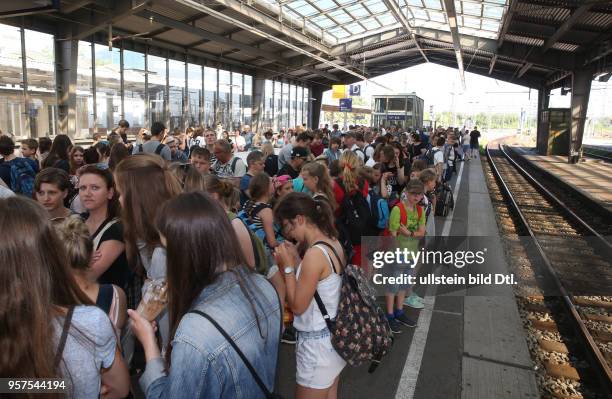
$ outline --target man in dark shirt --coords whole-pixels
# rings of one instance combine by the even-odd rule
[[[470,133],[470,142],[471,154],[473,158],[477,158],[477,157],[479,150],[479,138],[481,137],[481,133],[478,131],[476,125],[473,130]]]
[[[288,175],[293,179],[295,179],[299,177],[301,167],[305,163],[308,156],[308,149],[301,147],[294,147],[292,150],[290,159],[278,172],[277,176]]]

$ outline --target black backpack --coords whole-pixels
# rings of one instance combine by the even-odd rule
[[[341,213],[337,221],[343,230],[348,234],[348,238],[352,245],[360,245],[362,236],[376,235],[375,229],[376,223],[375,219],[372,213],[370,205],[367,200],[362,194],[360,189],[356,190],[352,193],[348,193],[341,179],[337,179],[338,184],[344,192],[344,197],[340,205]]]

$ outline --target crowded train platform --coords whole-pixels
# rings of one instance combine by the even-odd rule
[[[0,3],[0,398],[113,398],[482,399],[546,398],[579,399],[612,397],[612,124],[606,111],[612,71],[612,6],[607,1],[513,0],[24,0]]]

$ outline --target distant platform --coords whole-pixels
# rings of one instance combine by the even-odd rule
[[[552,174],[578,190],[583,194],[600,204],[605,208],[612,212],[612,164],[599,160],[591,159],[587,159],[577,164],[568,164],[566,156],[543,156],[535,153],[535,149],[530,148],[512,147],[535,166]]]

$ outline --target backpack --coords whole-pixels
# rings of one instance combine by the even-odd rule
[[[402,202],[398,202],[394,207],[398,207],[400,212],[400,225],[406,225],[408,220],[407,216],[407,212],[403,203]],[[417,204],[416,207],[418,220],[422,220],[421,219],[423,213],[423,209],[421,205]],[[392,236],[387,225],[383,233],[384,236]]]
[[[364,165],[366,161],[367,163],[368,157],[366,155],[365,151],[359,148],[357,148],[353,151],[359,158],[359,154],[360,152],[362,156],[363,154],[363,159]]]
[[[450,210],[454,208],[454,199],[452,191],[449,185],[443,182],[436,190],[437,199],[436,206],[434,211],[436,216],[442,216],[446,217]]]
[[[29,198],[32,198],[34,187],[34,183],[36,175],[35,171],[25,158],[16,158],[8,163],[10,167],[10,176],[11,188],[15,193],[23,195]]]
[[[244,225],[246,227],[249,234],[255,261],[255,270],[260,274],[266,276],[269,270],[270,266],[268,260],[268,256],[265,246],[263,242],[249,227],[242,218],[236,216]]]
[[[160,143],[156,148],[154,152],[156,154],[160,156],[162,151],[165,146],[164,144]],[[144,152],[143,148],[143,144],[139,144],[138,147],[138,151],[139,153],[143,153]]]
[[[351,194],[347,192],[341,179],[337,179],[338,184],[344,192],[344,197],[340,206],[341,214],[337,222],[342,225],[346,230],[349,239],[352,245],[360,245],[362,236],[377,235],[375,227],[378,221],[373,217],[370,205],[365,197],[364,198],[360,190],[356,190]]]
[[[249,231],[251,232],[264,243],[266,242],[265,232],[262,227],[258,227],[247,211],[245,209],[241,209],[236,216],[243,221]],[[255,207],[251,210],[251,215],[256,215],[263,209],[268,206],[265,204],[260,204]]]
[[[376,301],[376,291],[360,267],[352,264],[347,264],[343,272],[337,314],[335,320],[331,319],[319,294],[315,291],[314,298],[330,332],[332,345],[338,354],[351,366],[355,367],[370,361],[369,373],[374,372],[383,357],[388,353],[393,341],[393,337],[385,314]],[[334,247],[320,240],[313,245],[322,244],[332,251],[339,263],[342,263]],[[336,271],[332,261],[332,268]]]
[[[368,195],[367,200],[370,206],[372,214],[372,218],[376,220],[376,227],[379,231],[383,231],[386,227],[388,222],[390,212],[388,202],[383,198],[372,190],[371,189]]]
[[[441,151],[437,148],[428,148],[427,150],[423,155],[419,157],[417,157],[426,161],[428,165],[434,165],[434,155],[439,151]]]

